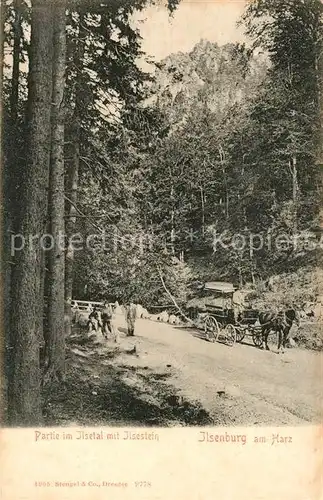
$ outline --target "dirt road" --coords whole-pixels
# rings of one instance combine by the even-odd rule
[[[282,355],[257,349],[251,344],[236,344],[232,347],[219,343],[208,343],[199,332],[148,320],[136,320],[135,337],[127,337],[124,319],[121,314],[116,321],[119,332],[119,341],[105,340],[101,333],[88,336],[84,330],[75,329],[74,334],[68,339],[67,360],[67,375],[65,384],[59,384],[44,396],[44,415],[47,426],[64,425],[165,426],[228,425],[255,426],[301,425],[322,422],[323,394],[322,388],[323,354],[297,349],[289,349]]]
[[[166,383],[176,387],[186,400],[199,400],[203,407],[211,416],[214,424],[223,425],[237,424],[242,425],[296,425],[321,421],[323,395],[322,384],[323,354],[289,348],[285,354],[279,355],[274,352],[262,351],[250,345],[237,344],[232,348],[218,342],[213,344],[202,339],[197,332],[147,320],[136,320],[136,336],[133,340],[123,339],[137,346],[139,357],[131,357],[121,354],[116,362],[125,364],[138,370],[149,369],[159,373],[161,379],[163,374],[168,375]]]

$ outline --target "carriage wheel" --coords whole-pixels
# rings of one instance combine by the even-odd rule
[[[242,328],[237,327],[236,330],[236,342],[240,342],[244,339],[246,334],[246,330]]]
[[[237,333],[236,329],[232,324],[228,324],[225,328],[224,331],[226,339],[226,343],[231,346],[233,346],[237,339]]]
[[[205,320],[204,327],[206,337],[210,342],[214,342],[217,340],[219,333],[219,326],[217,321],[214,317],[210,316],[207,316]]]
[[[256,347],[262,347],[262,331],[257,331],[259,332],[254,332],[252,336],[253,342]]]

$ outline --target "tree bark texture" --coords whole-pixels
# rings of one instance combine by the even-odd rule
[[[296,234],[298,227],[298,211],[299,191],[298,178],[297,161],[296,156],[293,156],[290,162],[292,175],[292,189],[293,211],[293,232]]]
[[[3,195],[4,205],[4,232],[3,236],[4,254],[3,258],[4,278],[4,325],[6,345],[10,347],[10,315],[11,299],[10,295],[11,283],[11,254],[10,250],[11,236],[14,233],[17,226],[17,217],[16,219],[18,195],[17,194],[17,187],[20,183],[18,177],[19,172],[17,165],[18,119],[19,76],[20,49],[22,32],[21,19],[21,0],[15,0],[13,5],[14,11],[13,36],[12,66],[11,81],[10,103],[9,144],[7,158],[3,159],[5,164],[4,175],[4,191]],[[4,32],[4,8],[2,5],[1,19],[2,17],[2,35]],[[1,43],[4,44],[4,36]],[[12,351],[9,349],[8,354]]]
[[[64,233],[65,228],[64,211],[65,207],[64,190],[64,101],[66,55],[66,2],[62,1],[55,7],[53,42],[54,53],[53,58],[53,76],[51,152],[49,192],[49,209],[50,231],[53,247],[50,251],[48,261],[48,289],[47,328],[45,351],[45,361],[46,379],[63,379],[65,372],[65,343],[64,320],[64,274],[65,270]]]
[[[8,271],[9,263],[6,262],[5,272],[0,274],[0,288],[5,290],[5,294],[0,297],[0,322],[4,325],[6,334],[8,330],[8,324],[7,315],[5,311],[7,304],[8,291],[7,287]],[[0,159],[1,163],[0,176],[0,196],[6,201],[4,194],[6,187],[6,180],[3,167],[5,163],[5,160],[3,156],[4,151],[3,144],[3,127],[0,127]],[[6,205],[4,208],[4,212],[1,212],[2,232],[2,238],[0,248],[0,261],[3,262],[7,259],[6,245],[7,241],[7,227],[8,229],[6,218]],[[1,61],[3,61],[4,55],[4,29],[5,9],[2,1],[0,7],[0,55]],[[0,64],[0,90],[2,96],[3,94],[3,64]],[[5,338],[3,334],[0,338],[0,352],[3,353],[5,346]],[[4,395],[5,394],[4,377],[2,377],[0,383],[0,389]],[[0,98],[0,116],[3,116],[3,100]],[[3,416],[3,408],[0,408],[0,420]]]
[[[39,328],[43,320],[43,314],[39,304],[41,297],[41,254],[39,237],[43,234],[46,226],[47,196],[50,157],[52,74],[52,13],[51,4],[45,0],[34,0],[32,4],[31,27],[30,73],[28,95],[29,128],[28,133],[28,155],[26,164],[22,197],[20,202],[23,207],[20,230],[25,239],[25,245],[16,255],[14,270],[12,278],[12,296],[14,300],[11,310],[11,333],[13,341],[13,347],[9,385],[9,397],[8,412],[11,425],[34,425],[41,421],[39,348]]]

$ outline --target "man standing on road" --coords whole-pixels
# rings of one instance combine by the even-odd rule
[[[97,331],[100,327],[99,312],[97,308],[95,306],[94,308],[89,315],[88,322],[89,332],[93,331],[91,330]]]
[[[243,296],[238,287],[233,294],[232,297],[232,304],[234,315],[235,322],[237,323],[242,312],[244,303]]]
[[[128,330],[127,335],[130,336],[134,336],[134,332],[136,316],[136,308],[135,304],[131,303],[125,305],[125,314],[127,325]]]
[[[107,302],[105,302],[103,308],[101,312],[102,324],[102,330],[103,334],[107,339],[108,335],[108,331],[111,335],[113,333],[112,328],[112,319],[113,313],[112,306]]]

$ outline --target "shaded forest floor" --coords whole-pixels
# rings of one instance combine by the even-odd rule
[[[50,426],[82,425],[87,426],[105,425],[114,426],[175,426],[238,425],[297,425],[319,421],[322,414],[322,390],[320,382],[320,372],[322,365],[322,354],[298,349],[290,349],[282,356],[254,348],[251,344],[237,344],[232,348],[220,343],[212,344],[204,340],[198,332],[146,320],[137,320],[135,338],[126,337],[123,318],[119,317],[119,344],[105,340],[100,333],[90,337],[78,331],[69,339],[67,351],[67,373],[66,382],[53,388],[49,394],[44,394],[44,409],[45,425]]]
[[[57,384],[49,395],[44,394],[44,413],[46,425],[75,425],[93,426],[98,425],[135,426],[207,425],[212,423],[212,418],[197,401],[188,401],[179,395],[179,391],[166,382],[174,374],[171,365],[160,366],[157,370],[147,366],[139,367],[133,365],[131,357],[135,359],[139,356],[133,350],[134,345],[125,339],[121,339],[119,345],[107,342],[104,346],[95,335],[89,338],[85,336],[71,339],[67,352],[67,376],[65,384]]]

